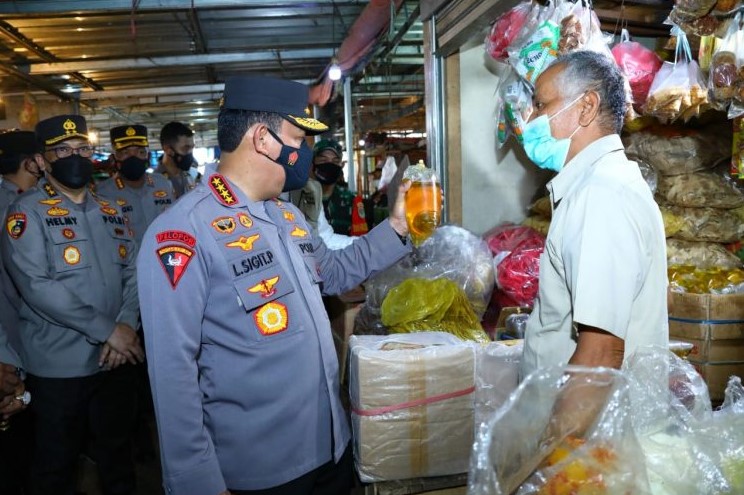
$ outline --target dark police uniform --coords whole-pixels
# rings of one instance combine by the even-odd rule
[[[350,430],[339,396],[338,363],[330,326],[320,293],[341,293],[410,252],[387,221],[342,251],[329,251],[320,239],[314,238],[301,212],[294,205],[277,200],[252,201],[222,175],[214,172],[153,222],[145,235],[137,262],[141,301],[159,300],[159,305],[141,305],[151,381],[160,434],[164,481],[167,493],[178,495],[215,495],[225,490],[256,490],[286,484],[332,461],[339,462],[349,443]],[[237,91],[268,105],[261,110],[271,111],[288,101],[298,106],[300,116],[307,100],[307,88],[294,82],[297,93],[285,94],[286,85],[263,84],[255,87],[232,87],[229,80],[224,93],[229,105],[229,91]],[[273,92],[277,100],[264,96]]]
[[[46,179],[41,179],[36,187],[25,192],[9,207],[1,243],[3,260],[21,295],[20,316],[21,357],[28,372],[27,385],[35,394],[31,409],[35,416],[36,447],[32,476],[35,493],[71,494],[74,490],[74,477],[88,418],[93,431],[94,447],[93,454],[98,464],[102,484],[106,493],[130,493],[134,490],[133,467],[129,461],[129,432],[123,422],[132,397],[122,392],[118,380],[125,378],[116,372],[101,372],[98,363],[102,345],[109,337],[118,321],[137,328],[138,306],[134,259],[136,248],[121,211],[115,202],[96,196],[86,189],[84,203],[78,204],[56,191]],[[69,133],[72,121],[77,137],[86,133],[84,118],[70,115],[64,129],[60,118],[48,119],[37,124],[37,136],[41,141],[57,143]]]
[[[176,198],[179,198],[188,192],[194,189],[196,185],[195,179],[186,171],[179,170],[179,172],[175,175],[171,175],[165,167],[165,165],[161,161],[156,169],[155,168],[154,174],[158,174],[160,175],[170,182]]]
[[[172,185],[162,174],[145,174],[145,181],[142,187],[136,188],[128,185],[118,176],[112,177],[97,185],[96,189],[99,194],[115,200],[118,206],[120,206],[129,226],[133,231],[135,239],[140,242],[147,227],[154,219],[175,201],[175,196]],[[120,126],[112,129],[111,134],[114,148],[118,150],[133,145],[144,147],[148,147],[147,131],[144,126],[137,125],[135,126]]]

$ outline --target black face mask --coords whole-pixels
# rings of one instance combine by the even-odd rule
[[[184,155],[178,153],[174,151],[173,159],[175,163],[178,168],[184,171],[188,171],[191,167],[194,161],[192,152]]]
[[[135,156],[131,156],[120,162],[120,173],[126,180],[135,181],[141,178],[145,174],[148,164],[147,160]]]
[[[324,185],[328,185],[335,184],[338,180],[342,172],[342,168],[332,163],[323,163],[319,164],[315,164],[315,176],[318,181],[319,182]]]
[[[52,165],[51,176],[63,185],[71,189],[79,189],[85,186],[91,179],[94,169],[93,163],[90,159],[74,154],[68,157],[61,158],[51,164]]]
[[[284,144],[277,134],[267,128],[268,131],[277,142],[282,146],[279,158],[271,160],[282,166],[285,172],[285,182],[282,191],[285,192],[303,188],[309,177],[309,173],[312,162],[312,151],[304,140],[299,148],[295,148]]]

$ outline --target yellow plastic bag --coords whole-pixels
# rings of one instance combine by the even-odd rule
[[[407,333],[419,331],[442,331],[450,333],[464,340],[470,340],[478,342],[488,342],[489,340],[471,306],[464,292],[457,284],[446,278],[433,279],[409,278],[389,291],[381,306],[381,320],[391,333]]]

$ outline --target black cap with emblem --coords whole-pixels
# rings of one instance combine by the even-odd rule
[[[114,150],[119,150],[131,146],[149,147],[149,144],[147,134],[147,128],[142,125],[124,125],[115,127],[110,130],[110,139]]]
[[[35,132],[15,130],[0,134],[0,175],[13,173],[17,170],[18,165],[22,158],[38,152],[36,137]]]
[[[40,121],[35,128],[35,132],[39,143],[45,146],[51,146],[68,139],[77,138],[88,140],[87,129],[87,124],[85,118],[79,115],[60,115]]]
[[[246,76],[238,76],[227,79],[220,108],[279,113],[285,120],[306,131],[306,135],[316,135],[328,130],[328,126],[310,116],[307,110],[309,95],[308,86],[294,81],[274,78]]]

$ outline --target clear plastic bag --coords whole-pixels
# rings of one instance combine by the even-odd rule
[[[523,2],[500,16],[494,23],[486,40],[486,50],[492,58],[502,61],[506,60],[508,57],[507,49],[510,45],[518,36],[528,19],[533,10],[533,6],[532,2]]]
[[[664,203],[686,207],[705,207],[731,209],[744,205],[744,195],[729,179],[712,172],[695,173],[661,177],[658,184],[657,193]]]
[[[649,492],[641,450],[632,428],[629,392],[625,378],[617,370],[576,367],[552,367],[539,370],[528,377],[488,422],[478,425],[469,476],[469,495],[485,495],[575,493],[622,493],[645,494]],[[578,427],[573,421],[579,417],[585,424]]]
[[[497,285],[502,291],[520,306],[527,307],[532,307],[539,288],[539,278],[540,258],[545,246],[545,239],[535,231],[535,235],[521,242],[497,265]]]
[[[684,222],[681,229],[672,236],[675,238],[690,241],[715,242],[723,243],[734,242],[744,237],[744,225],[737,216],[729,210],[717,208],[687,208],[675,206],[661,206],[662,211],[667,210],[673,215],[682,218]]]
[[[714,267],[727,268],[734,268],[742,266],[742,263],[737,256],[725,249],[725,247],[719,243],[686,241],[677,239],[667,239],[667,261],[668,265],[690,265],[702,268],[710,268]]]

